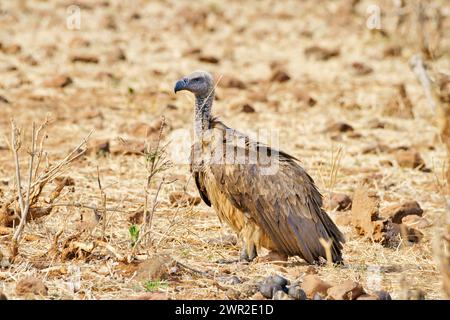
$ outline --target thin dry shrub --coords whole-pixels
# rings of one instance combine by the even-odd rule
[[[25,225],[29,220],[38,218],[49,214],[53,208],[52,204],[60,195],[65,186],[73,184],[73,180],[69,178],[57,179],[69,167],[70,163],[80,157],[84,152],[83,148],[87,142],[87,138],[74,148],[65,158],[54,164],[48,164],[48,159],[45,159],[47,164],[45,168],[40,168],[46,154],[44,151],[44,145],[47,135],[44,131],[50,121],[47,120],[36,129],[36,124],[32,122],[30,148],[28,152],[28,171],[26,184],[22,184],[24,175],[20,166],[20,157],[19,152],[23,146],[22,141],[22,130],[16,126],[14,120],[11,120],[11,138],[9,145],[13,158],[15,168],[14,183],[15,191],[12,197],[6,200],[1,204],[0,211],[0,225],[4,227],[16,227],[12,239],[12,259],[18,254],[18,248]],[[48,198],[44,199],[41,194],[50,181],[55,181],[56,186]]]

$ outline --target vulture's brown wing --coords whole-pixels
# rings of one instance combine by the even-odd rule
[[[237,208],[248,214],[257,222],[276,244],[280,251],[290,255],[297,255],[312,263],[321,256],[326,258],[326,252],[319,239],[332,240],[331,248],[333,261],[341,261],[341,251],[344,238],[342,234],[326,213],[322,209],[322,198],[311,177],[298,164],[294,158],[284,153],[271,150],[266,147],[262,148],[256,147],[249,150],[247,146],[244,154],[249,155],[253,152],[259,153],[269,151],[271,159],[278,162],[278,169],[271,174],[263,175],[263,166],[256,164],[210,164],[210,168],[220,189]],[[237,153],[239,148],[234,147]]]
[[[197,144],[193,144],[191,147],[190,162],[190,170],[192,174],[194,179],[201,198],[208,206],[212,206],[206,190],[204,182],[204,173],[196,166],[203,165],[200,163],[199,165],[199,159],[195,158],[195,154],[196,148],[200,148],[201,147]]]
[[[201,198],[207,205],[211,207],[211,203],[209,198],[208,197],[203,181],[204,177],[202,172],[193,172],[193,176],[198,190]]]

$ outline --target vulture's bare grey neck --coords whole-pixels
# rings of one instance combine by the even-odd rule
[[[214,90],[206,96],[196,96],[195,107],[195,131],[197,136],[200,137],[205,131],[209,129],[210,125],[212,104],[214,100]]]

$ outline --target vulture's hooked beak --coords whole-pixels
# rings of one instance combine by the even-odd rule
[[[176,92],[186,89],[188,82],[188,80],[187,79],[184,79],[177,81],[174,88],[174,93],[178,93]]]

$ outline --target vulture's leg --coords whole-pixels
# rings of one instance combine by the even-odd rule
[[[247,243],[243,243],[243,244],[240,255],[240,261],[246,261],[250,262],[254,260],[256,258],[257,254],[256,246],[253,243],[250,247],[245,244]]]

